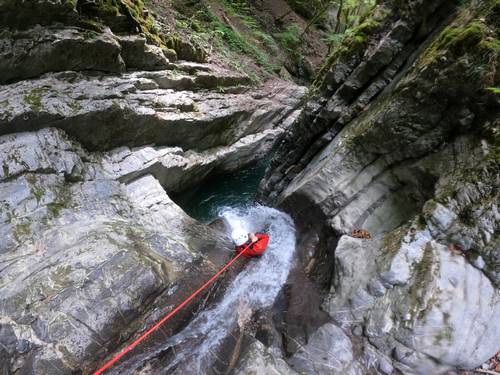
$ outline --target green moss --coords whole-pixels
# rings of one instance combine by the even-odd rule
[[[87,5],[84,9],[80,9],[81,13],[81,18],[78,25],[97,32],[103,32],[103,24],[110,26],[113,31],[120,32],[127,32],[139,30],[144,33],[149,42],[158,45],[164,45],[159,31],[155,26],[153,18],[145,13],[144,1],[140,0],[97,0],[91,5]],[[125,15],[126,21],[123,20]]]
[[[484,38],[487,31],[486,26],[482,23],[478,21],[472,21],[468,26],[463,28],[457,27],[449,27],[444,30],[441,34],[436,43],[439,48],[450,47],[470,48],[476,45]]]
[[[80,19],[77,24],[79,27],[100,33],[104,32],[105,28],[105,26],[101,23],[95,20],[89,19]]]
[[[87,30],[83,33],[84,39],[89,40],[95,39],[99,34],[96,32],[92,30]]]
[[[21,242],[23,238],[31,235],[31,228],[29,223],[21,223],[23,224],[19,224],[15,225],[12,231],[13,235],[17,242]]]
[[[434,345],[444,345],[446,344],[442,341],[450,342],[453,338],[453,330],[450,326],[449,324],[445,324],[445,326],[438,332],[436,336],[434,336]]]
[[[29,105],[31,109],[35,112],[40,112],[42,109],[42,96],[46,91],[46,89],[40,88],[31,89],[33,90],[23,96],[25,103]]]
[[[27,174],[25,179],[29,182],[30,186],[30,190],[33,195],[37,201],[37,204],[39,204],[45,194],[45,190],[40,184],[35,174]],[[26,165],[27,169],[28,168],[30,167]]]
[[[480,49],[484,50],[484,51],[493,53],[497,58],[500,56],[500,40],[498,39],[490,39],[488,40],[482,40],[479,44]]]
[[[32,187],[32,193],[35,197],[37,201],[37,203],[38,205],[45,194],[45,190],[41,187],[39,186],[34,186],[36,187]]]
[[[64,209],[64,205],[63,205],[59,203],[53,203],[55,202],[47,204],[47,208],[49,213],[53,218],[59,217],[60,215],[61,210]]]
[[[386,252],[391,253],[396,253],[401,247],[402,242],[406,234],[406,228],[402,227],[391,232],[384,236],[382,243],[382,247]]]
[[[371,18],[349,31],[345,36],[340,46],[332,51],[319,71],[317,77],[313,83],[313,88],[318,88],[323,84],[326,74],[332,67],[335,63],[349,57],[356,56],[360,57],[367,45],[369,35],[373,34],[381,26],[381,20],[376,20]]]
[[[418,314],[419,318],[422,318],[431,306],[434,299],[426,299],[423,294],[425,291],[432,277],[433,259],[434,261],[432,246],[429,242],[424,249],[424,253],[420,262],[416,264],[413,271],[414,279],[413,283],[409,290],[410,308],[410,313],[414,314]],[[426,302],[426,308],[424,309],[420,308],[425,304]]]

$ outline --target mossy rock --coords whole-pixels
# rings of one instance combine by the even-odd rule
[[[166,47],[162,47],[162,51],[165,56],[166,57],[172,62],[177,60],[178,58],[177,52],[173,49]]]
[[[325,85],[325,79],[327,74],[336,63],[354,58],[359,59],[362,55],[368,44],[369,36],[377,32],[380,27],[382,22],[374,18],[370,18],[358,26],[352,29],[346,36],[344,40],[339,47],[332,51],[319,71],[317,77],[313,83],[313,88],[318,88]]]
[[[25,103],[29,105],[33,112],[41,112],[42,108],[42,96],[46,91],[45,89],[41,88],[36,88],[25,94],[23,98],[24,98]]]
[[[176,54],[179,59],[184,60],[199,62],[207,62],[207,55],[203,49],[197,48],[190,43],[184,40],[180,37],[175,35],[170,35],[164,38],[164,43],[167,48],[175,51]]]

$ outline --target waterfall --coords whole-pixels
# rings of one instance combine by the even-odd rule
[[[244,208],[234,208],[224,207],[219,210],[219,216],[225,218],[229,224],[234,241],[250,232],[267,231],[270,237],[268,249],[261,258],[250,259],[245,267],[228,287],[220,302],[211,309],[205,310],[193,319],[187,327],[148,352],[130,359],[115,368],[113,374],[137,372],[149,374],[149,361],[153,361],[167,351],[172,349],[175,354],[167,363],[155,364],[155,374],[205,374],[214,362],[214,356],[222,342],[238,324],[242,324],[249,319],[253,311],[271,307],[284,284],[292,266],[295,247],[295,231],[293,221],[288,215],[273,208],[256,205]]]

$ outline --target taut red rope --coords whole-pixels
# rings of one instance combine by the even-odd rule
[[[126,354],[132,350],[173,316],[184,307],[192,300],[212,283],[239,258],[241,257],[250,246],[250,245],[240,252],[223,267],[206,282],[186,299],[163,318],[142,335],[107,362],[92,375],[100,375],[102,374],[117,362]]]

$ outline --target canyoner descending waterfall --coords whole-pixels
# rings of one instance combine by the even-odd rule
[[[244,325],[255,311],[270,308],[273,304],[286,280],[293,263],[293,256],[295,249],[295,228],[292,220],[288,215],[273,208],[257,205],[243,208],[235,208],[225,207],[220,209],[220,216],[226,220],[230,227],[232,238],[236,241],[248,232],[257,232],[265,228],[270,236],[268,249],[261,258],[248,261],[244,269],[229,286],[221,300],[216,306],[202,312],[183,330],[145,353],[131,358],[112,369],[109,374],[118,374],[135,372],[139,373],[172,374],[196,374],[209,373],[217,357],[217,352],[223,342],[236,327]]]
[[[500,0],[0,0],[0,375],[157,375],[261,375],[465,375],[500,372]]]

